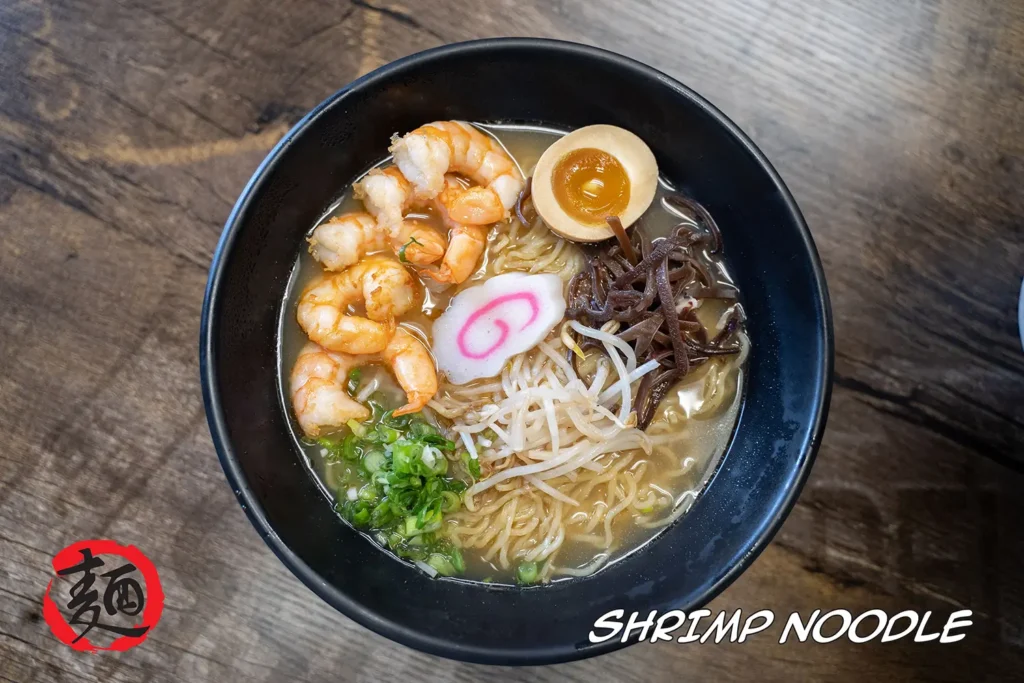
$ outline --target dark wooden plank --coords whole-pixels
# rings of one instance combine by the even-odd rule
[[[1023,476],[994,463],[1024,457],[1024,361],[1014,319],[1024,256],[1024,6],[997,2],[838,0],[613,3],[607,0],[473,4],[322,0],[271,3],[114,0],[15,0],[0,10],[0,431],[0,679],[101,681],[429,679],[436,680],[661,680],[686,676],[701,678],[936,680],[1009,679],[1024,664]],[[958,645],[777,645],[777,634],[740,645],[643,645],[593,661],[529,671],[459,665],[395,646],[338,615],[292,578],[254,533],[224,482],[202,418],[195,345],[206,266],[229,206],[266,151],[302,113],[349,80],[397,57],[444,42],[496,35],[544,35],[605,46],[653,64],[699,90],[748,131],[785,177],[808,219],[826,267],[835,311],[837,375],[828,432],[809,485],[775,543],[711,608],[811,612],[814,608],[975,610],[976,625]],[[52,554],[68,542],[97,535],[137,543],[158,562],[167,592],[167,613],[146,645],[122,656],[84,657],[56,643],[38,615]]]

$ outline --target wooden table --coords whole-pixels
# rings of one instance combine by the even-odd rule
[[[1024,457],[1024,361],[1015,316],[1024,263],[1024,3],[993,0],[726,0],[714,3],[535,0],[512,2],[286,0],[11,0],[0,5],[0,625],[0,678],[13,681],[436,680],[767,680],[1019,680],[1024,657],[1024,476],[995,462]],[[399,56],[442,43],[494,35],[541,35],[601,45],[653,64],[707,96],[747,131],[777,167],[804,210],[825,264],[835,314],[836,374],[829,426],[809,484],[775,542],[711,608],[810,612],[814,608],[974,610],[975,624],[958,644],[777,644],[778,632],[739,645],[642,645],[590,661],[535,670],[488,668],[445,661],[394,645],[334,612],[287,572],[254,532],[225,483],[208,435],[198,383],[198,319],[209,259],[233,200],[268,149],[304,112],[351,79]],[[72,541],[96,536],[137,544],[157,563],[166,591],[165,616],[144,645],[122,654],[82,655],[56,642],[39,614],[53,554]]]

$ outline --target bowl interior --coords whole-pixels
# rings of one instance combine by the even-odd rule
[[[229,222],[212,269],[203,322],[203,382],[214,439],[229,479],[260,533],[291,569],[323,598],[359,622],[405,644],[450,657],[486,662],[537,663],[579,658],[621,646],[617,640],[591,646],[587,638],[597,617],[610,611],[689,609],[708,600],[738,574],[768,541],[799,492],[823,426],[831,368],[831,331],[824,285],[816,253],[791,197],[752,144],[712,107],[665,76],[629,60],[594,49],[548,41],[507,40],[450,46],[404,59],[362,79],[326,102],[300,123],[272,153],[241,198]],[[665,177],[709,208],[722,229],[726,258],[743,293],[752,345],[745,399],[731,445],[703,495],[680,522],[642,549],[590,578],[524,590],[426,578],[363,539],[335,515],[293,446],[276,387],[276,321],[292,265],[308,229],[353,178],[387,154],[389,136],[438,119],[543,123],[565,129],[606,122],[632,130],[649,144]]]

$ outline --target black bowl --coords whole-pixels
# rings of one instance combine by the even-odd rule
[[[243,192],[228,220],[213,260],[202,317],[200,361],[207,416],[223,468],[243,508],[273,551],[314,592],[352,619],[396,641],[432,653],[468,661],[511,664],[549,663],[583,658],[623,647],[616,639],[593,646],[587,639],[596,618],[610,611],[690,610],[708,601],[733,581],[767,544],[794,503],[807,476],[825,426],[833,359],[830,309],[822,269],[810,235],[794,200],[768,161],[733,123],[695,92],[647,66],[604,50],[549,40],[498,39],[450,45],[403,58],[356,81],[326,100],[294,127],[267,157]],[[289,274],[306,232],[349,182],[386,155],[389,136],[432,120],[539,122],[568,130],[595,123],[615,124],[635,132],[650,145],[665,176],[712,211],[722,229],[726,257],[744,295],[752,347],[744,403],[730,447],[706,489],[686,516],[647,546],[589,578],[524,589],[431,579],[372,545],[337,517],[296,451],[278,391],[275,354],[277,321]]]

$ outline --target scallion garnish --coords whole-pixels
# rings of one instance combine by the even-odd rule
[[[530,585],[537,581],[539,574],[539,567],[537,562],[524,562],[519,564],[516,570],[516,579],[519,584],[524,585]]]
[[[325,458],[330,462],[345,463],[345,475],[336,483],[338,492],[336,508],[342,517],[358,528],[372,531],[380,543],[401,557],[426,564],[440,575],[449,576],[465,571],[465,563],[460,551],[441,534],[444,515],[459,510],[466,483],[448,475],[449,459],[454,458],[456,444],[444,437],[438,428],[417,416],[396,416],[384,408],[382,396],[374,394],[368,401],[374,415],[364,422],[349,421],[350,433],[340,439],[334,437],[322,439],[317,443],[326,450]],[[476,475],[472,463],[466,468],[474,478],[479,477],[479,465],[474,460]],[[349,377],[357,383],[350,385],[356,388],[359,378]]]

